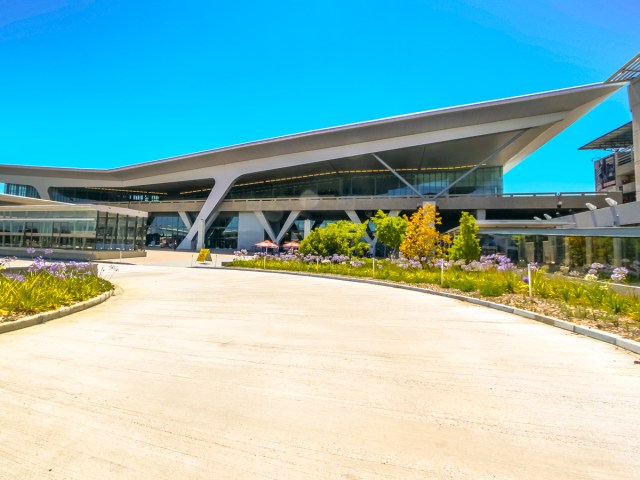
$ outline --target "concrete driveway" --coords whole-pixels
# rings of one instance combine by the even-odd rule
[[[531,479],[638,478],[640,467],[640,365],[633,365],[637,356],[593,340],[508,314],[451,300],[393,288],[268,273],[125,265],[113,278],[123,291],[100,306],[44,325],[0,335],[0,478],[5,479],[468,479]]]

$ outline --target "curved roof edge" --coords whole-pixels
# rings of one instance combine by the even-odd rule
[[[598,83],[543,92],[430,110],[325,128],[232,145],[188,154],[108,169],[29,166],[5,164],[0,166],[0,173],[30,175],[43,174],[50,177],[54,173],[63,175],[71,173],[95,173],[121,179],[134,171],[145,170],[152,170],[163,165],[181,162],[182,169],[203,168],[201,163],[189,165],[192,161],[208,156],[218,156],[229,153],[250,150],[246,155],[256,158],[269,157],[280,153],[273,150],[280,146],[289,145],[290,154],[301,147],[291,145],[295,142],[316,140],[320,143],[328,143],[319,141],[333,135],[358,133],[360,137],[375,138],[385,138],[379,127],[400,126],[412,130],[419,128],[424,132],[424,125],[414,125],[418,123],[436,119],[440,120],[454,116],[460,117],[470,113],[483,114],[498,108],[529,104],[538,105],[537,110],[552,111],[562,109],[554,102],[546,103],[543,107],[537,104],[556,97],[573,98],[566,105],[570,111],[595,101],[600,102],[623,86],[624,82],[619,83]],[[528,111],[520,112],[519,116],[511,114],[511,118],[520,118],[536,114]],[[398,135],[388,135],[388,137],[410,135],[412,131]]]

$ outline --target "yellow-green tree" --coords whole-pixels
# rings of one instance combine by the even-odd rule
[[[401,253],[407,258],[423,258],[430,259],[444,256],[446,249],[450,243],[450,239],[449,235],[439,233],[436,227],[442,223],[441,219],[434,205],[426,204],[412,214],[409,219],[405,214],[404,218],[408,221],[405,234],[405,238],[400,246]]]

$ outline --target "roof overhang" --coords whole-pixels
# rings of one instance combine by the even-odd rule
[[[51,206],[70,205],[65,203],[28,197],[6,194],[0,194],[0,206],[4,207],[9,206]]]
[[[216,168],[224,168],[241,163],[247,166],[242,172],[268,170],[277,158],[283,166],[290,161],[292,166],[308,164],[363,154],[396,150],[423,145],[446,158],[457,159],[461,166],[474,162],[470,157],[488,147],[524,130],[522,135],[492,160],[493,164],[502,165],[506,172],[620,88],[623,83],[589,85],[493,101],[428,111],[257,141],[183,156],[108,170],[0,165],[0,181],[16,184],[16,179],[35,178],[51,183],[58,179],[64,179],[68,182],[82,180],[97,182],[134,184],[170,182],[178,172],[181,180],[197,179]]]
[[[579,150],[605,150],[628,149],[633,147],[633,140],[632,123],[631,121],[593,140],[587,144],[579,148]]]

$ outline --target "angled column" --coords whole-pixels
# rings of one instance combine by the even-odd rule
[[[350,220],[354,223],[358,224],[362,224],[362,223],[356,212],[353,210],[345,210],[345,212],[348,216]],[[371,248],[375,247],[375,243],[373,239],[365,232],[365,240],[373,247]]]
[[[299,211],[291,211],[282,227],[278,233],[275,232],[262,211],[255,211],[255,215],[260,223],[263,227],[269,237],[274,243],[279,244],[282,240],[284,236],[289,229],[297,218],[301,212]]]
[[[283,238],[286,233],[291,227],[302,211],[291,211],[284,224],[282,228],[278,234],[276,240],[275,238],[274,242],[279,245]]]
[[[380,163],[402,182],[411,190],[418,196],[422,198],[425,198],[423,194],[418,191],[414,186],[398,173],[389,165],[376,154],[372,152],[372,156],[377,159],[379,163]]]
[[[261,211],[255,211],[254,213],[260,223],[266,232],[272,242],[276,243],[276,236],[271,226],[267,220],[263,212]]]
[[[210,218],[215,210],[221,202],[237,178],[235,175],[222,175],[215,178],[215,184],[203,206],[190,228],[187,235],[180,244],[178,249],[185,250],[190,250],[192,247],[192,242],[197,238],[196,249],[201,249],[204,245],[204,235],[198,235],[198,230],[202,229],[203,221],[205,229],[207,224],[211,222]]]
[[[191,228],[193,224],[187,212],[183,212],[179,211],[178,214],[187,229]]]
[[[431,198],[430,200],[434,200],[436,199],[448,191],[455,185],[482,166],[486,164],[490,160],[497,155],[514,142],[524,134],[527,130],[522,130],[517,133],[510,139],[497,148],[484,158],[477,164],[459,177]]]
[[[374,236],[371,243],[371,251],[374,255],[378,239],[377,234],[374,234]],[[400,212],[400,210],[390,210],[388,214],[389,217],[395,217],[399,216]]]

